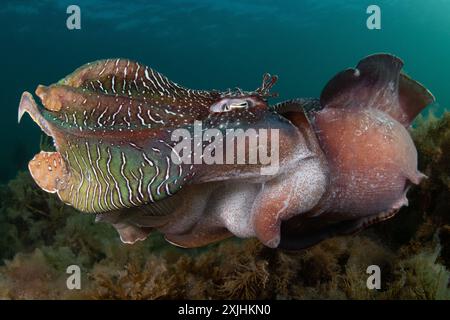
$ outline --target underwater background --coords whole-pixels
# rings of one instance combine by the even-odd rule
[[[447,112],[450,102],[450,0],[379,0],[375,1],[355,0],[286,0],[280,1],[242,0],[80,1],[41,1],[2,1],[0,5],[1,93],[2,116],[0,130],[1,145],[0,188],[0,298],[280,298],[312,298],[449,299],[450,235],[450,117]],[[310,249],[299,252],[285,252],[264,248],[254,240],[240,241],[232,239],[204,249],[182,250],[169,245],[157,234],[143,243],[132,246],[122,245],[114,230],[108,226],[94,223],[92,218],[64,205],[55,197],[38,189],[26,170],[28,161],[40,150],[41,131],[27,116],[17,125],[17,108],[22,91],[34,92],[37,85],[54,83],[85,63],[99,59],[119,57],[140,61],[186,87],[202,89],[224,89],[237,86],[249,90],[257,88],[265,71],[278,75],[279,81],[274,89],[283,100],[296,97],[318,97],[324,85],[337,71],[353,66],[363,57],[377,52],[389,52],[403,59],[407,73],[425,85],[436,97],[436,104],[427,108],[415,124],[412,132],[419,154],[419,168],[430,178],[409,193],[410,204],[393,219],[355,236],[332,239]],[[366,290],[366,265],[379,264],[386,272],[381,290]],[[79,264],[83,271],[83,290],[69,291],[65,286],[66,266]],[[67,6],[77,4],[81,10],[81,31],[66,28]],[[373,4],[381,7],[381,30],[369,30],[366,25],[368,6]]]

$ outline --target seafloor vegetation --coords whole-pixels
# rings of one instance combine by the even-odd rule
[[[430,178],[409,192],[410,206],[402,209],[396,217],[354,236],[330,239],[312,248],[298,252],[289,252],[265,248],[255,240],[242,241],[233,239],[202,249],[184,250],[173,247],[156,234],[146,241],[132,246],[122,244],[114,229],[104,224],[95,224],[93,216],[80,213],[60,202],[57,197],[41,191],[26,172],[19,172],[16,178],[0,188],[0,298],[7,299],[39,298],[62,299],[66,298],[111,299],[167,299],[178,298],[211,299],[222,298],[249,299],[308,299],[312,298],[365,299],[450,299],[450,113],[445,113],[442,118],[419,119],[412,131],[419,153],[420,169]],[[67,290],[66,285],[66,267],[77,263],[82,269],[82,290]],[[380,290],[368,290],[366,268],[374,263],[382,268],[382,286]]]

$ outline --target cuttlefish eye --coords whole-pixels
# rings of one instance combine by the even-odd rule
[[[228,112],[236,109],[247,108],[252,106],[253,104],[251,100],[250,99],[246,99],[226,98],[227,99],[223,99],[218,102],[211,105],[210,110],[212,112],[219,113],[224,112]]]

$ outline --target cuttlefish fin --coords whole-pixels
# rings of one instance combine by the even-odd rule
[[[149,217],[164,217],[168,216],[174,212],[175,212],[177,208],[182,207],[184,199],[183,196],[177,193],[162,199],[158,201],[134,208],[134,211],[139,212],[138,217],[142,218]]]
[[[165,239],[170,243],[179,247],[186,248],[193,248],[200,247],[216,242],[220,241],[233,236],[227,229],[219,226],[215,227],[209,226],[206,224],[195,225],[195,227],[187,233],[183,234],[166,234]]]
[[[129,88],[132,92],[136,88],[141,88],[138,94],[164,96],[166,97],[183,92],[187,92],[187,89],[170,80],[162,74],[150,68],[135,61],[120,59],[114,59],[100,60],[88,63],[80,67],[57,83],[60,85],[64,85],[76,88],[87,87],[104,94],[104,90],[108,90],[112,93],[116,92],[126,94]],[[91,86],[92,83],[100,83],[104,84],[100,87]],[[205,90],[202,94],[209,94]],[[114,79],[112,83],[110,79]]]
[[[136,242],[145,240],[153,229],[164,225],[172,219],[171,214],[180,203],[179,196],[175,195],[174,194],[173,199],[167,198],[151,204],[144,205],[140,207],[126,208],[110,212],[97,214],[96,217],[96,222],[102,222],[111,224],[119,234],[120,238],[123,243],[132,244]]]
[[[299,217],[298,219],[294,218],[284,222],[281,227],[281,239],[278,248],[289,250],[301,250],[312,246],[326,239],[336,236],[353,233],[360,229],[359,224],[359,220],[352,220],[336,222],[328,222],[313,217],[304,219]]]
[[[401,72],[403,65],[402,59],[389,54],[376,54],[367,57],[360,61],[356,68],[348,69],[339,73],[329,81],[322,92],[320,99],[320,104],[326,108],[373,108],[381,110],[387,113],[405,126],[409,126],[414,119],[425,107],[434,102],[434,98],[432,94],[419,83],[411,79]]]
[[[130,223],[125,222],[121,222],[119,223],[113,224],[113,226],[117,231],[119,234],[120,238],[123,243],[129,244],[133,244],[137,242],[138,241],[143,241],[147,238],[150,233],[152,229],[153,228],[139,227],[134,225]]]
[[[404,204],[400,204],[391,209],[372,216],[364,217],[351,220],[332,222],[334,221],[324,221],[315,217],[305,218],[299,217],[294,221],[295,218],[282,224],[281,229],[281,239],[278,248],[290,250],[298,250],[310,247],[326,239],[338,236],[344,236],[354,234],[366,229],[370,225],[392,218],[399,210],[399,208]]]
[[[400,73],[399,90],[399,101],[401,108],[405,115],[405,119],[409,121],[405,123],[409,125],[416,116],[427,106],[435,102],[435,98],[431,92],[418,82],[412,79],[404,73]]]
[[[98,214],[96,216],[96,222],[103,222],[111,224],[115,228],[119,235],[122,242],[128,244],[133,244],[138,241],[142,241],[146,239],[152,230],[154,228],[148,227],[142,227],[137,225],[130,221],[126,217],[127,213],[126,210],[118,210],[118,211],[106,213]]]
[[[31,174],[33,178],[40,188],[49,193],[54,193],[61,189],[67,179],[68,172],[65,163],[62,158],[60,152],[49,152],[41,151],[29,162],[28,167]]]

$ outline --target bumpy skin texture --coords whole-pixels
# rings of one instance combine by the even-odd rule
[[[53,153],[41,152],[29,163],[30,172],[39,186],[49,192],[56,192],[63,201],[82,211],[97,213],[97,220],[111,223],[118,231],[123,242],[130,243],[145,239],[154,228],[164,233],[168,241],[183,247],[197,247],[234,235],[240,237],[256,237],[267,246],[297,249],[311,245],[330,236],[354,232],[371,223],[390,217],[403,205],[407,204],[406,192],[410,184],[417,184],[423,176],[417,170],[416,150],[405,128],[423,108],[433,100],[431,94],[419,84],[400,73],[402,63],[398,58],[388,55],[374,55],[361,61],[357,68],[344,71],[331,80],[324,90],[320,100],[303,99],[290,101],[269,107],[265,99],[276,78],[265,77],[262,87],[253,92],[225,92],[192,90],[181,87],[155,71],[138,63],[122,59],[99,61],[83,66],[56,84],[46,87],[40,86],[35,90],[45,108],[38,106],[30,93],[24,92],[19,108],[19,119],[27,111],[45,133],[53,137],[57,151]],[[227,129],[277,130],[278,136],[268,135],[269,145],[278,145],[279,168],[270,174],[261,175],[261,169],[268,169],[267,163],[235,164],[174,163],[171,155],[176,143],[171,140],[171,134],[179,128],[195,135],[194,121],[225,136]],[[259,140],[256,146],[247,145],[245,152],[246,160],[261,147]],[[195,138],[189,138],[192,145],[196,143]]]
[[[329,169],[329,183],[327,190],[317,207],[311,212],[287,222],[284,228],[283,247],[296,248],[308,246],[333,235],[353,233],[371,224],[391,217],[404,205],[408,204],[406,193],[410,185],[419,183],[424,175],[417,171],[417,152],[409,133],[406,129],[421,110],[434,101],[433,95],[418,83],[401,73],[402,61],[392,55],[380,54],[367,57],[361,61],[355,69],[348,69],[338,74],[328,83],[315,107],[309,109],[308,115],[326,158]],[[297,104],[298,108],[307,104],[303,102]],[[291,109],[295,107],[296,103],[290,103]]]

